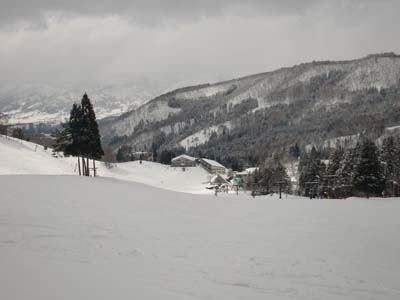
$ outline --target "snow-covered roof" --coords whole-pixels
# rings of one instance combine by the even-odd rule
[[[226,168],[223,165],[216,161],[209,159],[202,158],[202,160],[209,164],[209,165],[217,167]]]
[[[215,183],[218,179],[220,179],[225,183],[229,183],[226,179],[219,174],[216,174],[216,175],[212,177],[210,181],[211,183]]]
[[[254,173],[260,168],[254,167],[252,168],[248,168],[245,170],[241,172],[236,172],[236,175],[249,175]]]
[[[183,158],[194,162],[196,160],[195,158],[185,154],[178,156],[172,159],[172,161],[177,161],[175,160],[181,159]]]

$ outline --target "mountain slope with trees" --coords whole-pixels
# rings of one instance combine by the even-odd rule
[[[180,153],[186,151],[193,155],[214,158],[235,169],[242,169],[246,166],[253,166],[281,152],[286,152],[297,143],[302,147],[308,144],[318,144],[337,137],[357,134],[367,130],[369,134],[379,136],[385,127],[400,124],[400,56],[390,53],[366,56],[359,60],[332,62],[313,62],[215,84],[208,84],[180,89],[158,97],[137,109],[100,125],[104,143],[110,145],[115,151],[123,145],[132,147],[133,151],[152,151],[159,160],[164,151]]]

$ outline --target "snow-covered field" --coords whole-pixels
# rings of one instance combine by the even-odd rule
[[[400,299],[400,241],[398,237],[400,225],[400,200],[361,200],[333,201],[286,198],[281,200],[271,197],[252,198],[246,195],[221,197],[194,195],[167,191],[143,185],[106,178],[84,178],[76,176],[0,176],[0,283],[0,299],[75,299],[274,299]]]
[[[271,196],[253,198],[248,195],[195,195],[205,190],[202,181],[208,176],[202,169],[194,169],[188,172],[150,163],[127,163],[110,170],[100,168],[101,177],[87,178],[74,175],[75,158],[53,158],[49,151],[30,143],[0,138],[0,175],[0,193],[0,299],[12,300],[83,299],[216,299],[319,299],[370,299],[389,300],[400,299],[400,199],[310,200],[298,197],[285,197],[281,200]]]

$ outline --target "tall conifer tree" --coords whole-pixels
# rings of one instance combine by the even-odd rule
[[[367,139],[362,142],[360,149],[360,154],[359,158],[358,163],[355,167],[354,178],[354,186],[357,191],[364,193],[369,197],[371,195],[381,195],[384,188],[384,178],[381,163],[379,159],[378,150],[375,144]]]
[[[62,130],[57,133],[57,140],[56,151],[63,151],[65,155],[78,156],[78,161],[79,173],[89,177],[89,159],[93,159],[93,168],[95,171],[95,160],[101,158],[104,154],[101,144],[101,139],[93,107],[86,93],[85,92],[80,105],[74,103],[70,115],[69,121],[62,125]],[[82,173],[81,170],[81,159],[82,161]]]

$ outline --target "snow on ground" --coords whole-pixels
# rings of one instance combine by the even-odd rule
[[[225,197],[193,195],[162,190],[144,185],[107,178],[86,178],[75,176],[8,176],[0,176],[0,299],[14,300],[27,299],[37,300],[58,299],[161,299],[165,300],[192,299],[263,299],[305,299],[309,300],[372,299],[389,300],[400,299],[400,241],[397,237],[400,226],[400,199],[350,200],[312,200],[291,197],[280,200],[271,196],[253,198],[244,195]]]
[[[0,135],[0,175],[7,174],[48,174],[57,175],[74,174],[74,167],[75,159],[69,158],[58,159],[52,156],[52,150],[50,149],[44,150],[43,146],[28,142]]]
[[[248,195],[193,195],[207,192],[204,187],[210,176],[201,168],[180,169],[149,162],[135,162],[120,164],[110,170],[98,162],[101,177],[89,178],[76,176],[76,158],[54,158],[49,150],[35,144],[0,136],[0,176],[0,200],[0,299],[121,299],[126,298],[149,299],[348,299],[400,299],[400,241],[397,237],[400,226],[400,199],[309,200],[304,198],[288,197],[280,200],[273,196],[252,198]],[[36,174],[40,175],[13,175],[9,174]]]
[[[103,163],[100,167],[100,176],[105,177],[110,177],[118,179],[142,183],[156,187],[174,191],[196,194],[208,194],[213,192],[205,189],[212,176],[201,167],[187,168],[183,172],[182,168],[175,168],[157,163],[143,161],[141,165],[138,160],[134,162],[122,163],[116,164],[116,168],[106,169]]]
[[[118,179],[143,183],[153,186],[169,190],[198,194],[213,193],[205,188],[212,176],[201,167],[191,168],[186,168],[184,172],[181,168],[176,168],[156,163],[143,161],[141,165],[138,160],[134,162],[114,164],[113,168],[109,169],[105,167],[104,163],[97,162],[98,174],[102,177],[110,177]],[[77,159],[72,157],[66,158],[61,157],[57,158],[53,157],[51,149],[44,150],[42,146],[28,142],[3,136],[0,136],[0,175],[24,174],[59,175],[70,175],[78,173],[77,163]]]

